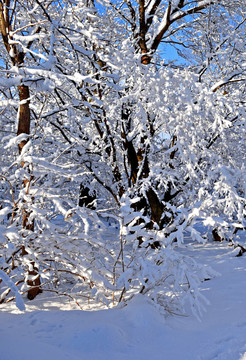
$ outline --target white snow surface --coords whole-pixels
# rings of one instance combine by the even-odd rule
[[[32,301],[25,300],[26,311],[22,312],[16,308],[14,303],[0,305],[0,360],[113,360],[238,360],[246,360],[246,256],[235,257],[239,250],[228,246],[228,242],[219,243],[210,242],[196,245],[193,250],[181,250],[187,252],[202,263],[212,266],[221,275],[201,284],[202,294],[206,296],[210,303],[200,322],[187,309],[187,316],[168,314],[164,315],[144,297],[140,295],[134,299],[126,307],[103,310],[92,307],[88,310],[79,310],[71,303],[66,302],[64,298],[59,299],[53,295],[42,294]]]

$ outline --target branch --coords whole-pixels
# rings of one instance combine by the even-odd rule
[[[1,32],[5,48],[9,54],[10,49],[8,31],[9,33],[10,28],[9,17],[8,15],[9,1],[7,0],[6,1],[4,5],[2,0],[0,2],[0,24]],[[4,10],[5,7],[5,12]]]
[[[146,27],[145,18],[145,9],[144,5],[145,1],[143,0],[139,0],[139,16],[140,34],[139,33],[140,37],[139,43],[142,53],[146,53],[148,52],[147,49],[145,37],[147,29]]]
[[[51,18],[45,8],[39,0],[35,0],[38,5],[40,6],[43,11],[44,14],[50,23],[53,23]]]
[[[183,11],[179,10],[179,11],[174,13],[174,15],[172,15],[170,19],[171,23],[172,23],[187,16],[188,15],[199,13],[202,9],[203,10],[211,5],[215,4],[214,3],[214,1],[208,0],[202,0],[204,1],[199,1],[198,5],[191,8]]]
[[[213,145],[218,138],[220,138],[221,134],[222,133],[219,133],[216,135],[211,139],[210,140],[206,147],[208,149]],[[235,122],[238,118],[238,116],[234,117],[231,121],[231,123]],[[230,126],[229,129],[233,127],[234,126]]]
[[[124,0],[124,1],[127,5],[130,11],[133,22],[135,24],[136,24],[136,18],[136,14],[134,9],[130,1],[131,0]],[[136,27],[136,25],[135,25],[135,29]]]
[[[216,48],[213,55],[207,58],[206,63],[199,72],[199,79],[201,82],[201,78],[202,76],[206,71],[208,67],[208,63],[215,57],[219,49],[231,38],[232,34],[229,35],[231,36],[227,36]],[[246,17],[241,23],[236,26],[233,32],[233,35],[235,35],[234,33],[237,31],[246,20]]]
[[[161,24],[160,29],[154,39],[151,46],[151,50],[153,51],[157,50],[158,47],[165,33],[166,33],[170,26],[172,24],[178,20],[182,19],[190,15],[198,13],[202,10],[213,4],[214,4],[214,2],[210,0],[202,0],[204,1],[199,1],[197,5],[189,9],[183,11],[179,9],[172,12],[172,8],[171,1],[169,1],[169,4],[162,21]],[[184,7],[185,6],[181,0],[178,6]]]
[[[52,121],[50,121],[51,124],[59,130],[66,141],[70,144],[72,144],[72,142],[67,136],[62,128]]]
[[[86,164],[85,165],[89,171],[90,171],[92,175],[100,185],[102,185],[106,190],[110,192],[110,193],[113,197],[117,204],[117,205],[121,205],[120,204],[115,193],[113,191],[111,187],[109,186],[99,178],[93,170],[91,166]]]
[[[156,13],[157,9],[161,2],[161,0],[156,0],[153,4],[152,8],[149,11],[146,11],[148,17],[147,18],[147,23],[146,21],[147,28],[148,30],[151,25],[153,21],[154,15]],[[145,9],[147,10],[147,8]]]
[[[244,81],[246,80],[245,78],[235,79],[233,79],[234,77],[239,75],[240,74],[242,73],[240,72],[241,73],[236,73],[227,78],[223,80],[222,80],[216,84],[211,88],[212,92],[216,92],[218,90],[222,87],[228,84],[237,82]]]
[[[11,31],[10,34],[10,36],[12,36],[16,34],[16,33],[25,29],[26,28],[34,26],[41,24],[42,24],[48,21],[49,20],[43,20],[35,23],[31,23],[15,30],[16,31]]]
[[[157,35],[155,36],[154,41],[153,41],[151,46],[151,50],[157,50],[158,47],[165,33],[169,28],[171,23],[170,18],[172,5],[171,7],[171,1],[169,1],[169,4],[162,21],[162,25],[160,30],[159,30]]]

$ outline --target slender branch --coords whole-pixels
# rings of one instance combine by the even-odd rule
[[[236,76],[240,74],[236,74],[232,75],[229,79],[228,77],[226,80],[219,82],[219,84],[212,87],[212,91],[215,92],[221,88],[222,87],[228,84],[238,82],[245,81],[246,79],[244,78],[236,79],[234,79],[232,78]]]
[[[50,121],[51,124],[60,131],[65,140],[71,145],[72,145],[72,141],[68,138],[63,129],[54,122],[52,121]]]
[[[30,27],[42,24],[48,21],[49,20],[43,20],[35,23],[31,23],[15,30],[16,31],[11,31],[10,34],[10,36],[12,36],[16,34],[16,33],[25,29],[29,27]]]
[[[136,14],[134,9],[130,1],[131,0],[124,0],[124,1],[127,5],[130,11],[132,19],[134,24],[136,23]],[[135,26],[136,28],[136,25]]]
[[[91,173],[100,185],[102,185],[104,188],[110,192],[117,204],[118,205],[120,205],[119,201],[116,195],[113,191],[111,187],[109,186],[96,175],[96,173],[95,173],[90,165],[86,165],[85,163],[85,165],[87,168]]]

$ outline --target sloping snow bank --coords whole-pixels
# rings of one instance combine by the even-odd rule
[[[205,245],[197,245],[194,249],[189,251],[189,255],[212,267],[222,275],[202,284],[202,292],[208,299],[211,305],[207,307],[207,311],[200,322],[190,314],[186,317],[169,315],[164,316],[143,297],[139,296],[122,309],[116,309],[92,311],[67,310],[72,309],[71,304],[58,303],[56,299],[50,297],[44,301],[41,296],[32,302],[26,301],[27,312],[22,313],[18,310],[14,310],[14,305],[1,305],[0,322],[0,360],[102,360],[150,360],[246,360],[246,255],[237,258],[234,251],[225,244],[209,243]]]

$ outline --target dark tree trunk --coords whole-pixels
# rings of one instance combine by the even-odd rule
[[[85,206],[87,208],[95,210],[96,208],[96,198],[97,200],[96,192],[94,191],[90,192],[90,189],[82,184],[80,186],[79,205],[81,207]]]
[[[215,241],[222,242],[224,240],[219,234],[217,230],[218,229],[213,229],[212,232],[213,240]]]
[[[24,134],[22,133],[29,134],[30,134],[30,102],[29,98],[30,98],[29,90],[28,86],[24,85],[20,85],[19,87],[18,85],[19,97],[20,104],[19,107],[19,111],[18,126],[17,135]],[[18,144],[19,148],[19,152],[20,154],[24,146],[27,142],[27,140],[25,140]]]
[[[30,95],[28,86],[24,85],[18,86],[19,96],[20,106],[19,104],[19,109],[18,126],[17,135],[24,134],[30,134],[30,123],[31,119],[30,114]],[[40,288],[41,283],[40,279],[40,275],[38,274],[38,270],[35,266],[34,262],[31,263],[33,269],[28,271],[28,276],[34,277],[34,280],[31,279],[27,280],[27,284],[30,288],[27,293],[27,297],[31,300],[35,298],[38,294],[42,292]],[[23,229],[34,231],[34,220],[30,220],[30,212],[24,208],[23,213],[22,223],[23,225]],[[30,180],[24,179],[23,183],[26,189],[27,194],[29,186],[32,179],[32,175],[30,173]],[[18,147],[19,149],[19,153],[21,153],[23,148],[28,140],[24,140],[19,143]],[[27,254],[24,248],[23,250],[23,256]],[[20,166],[24,167],[25,163],[23,161]]]

